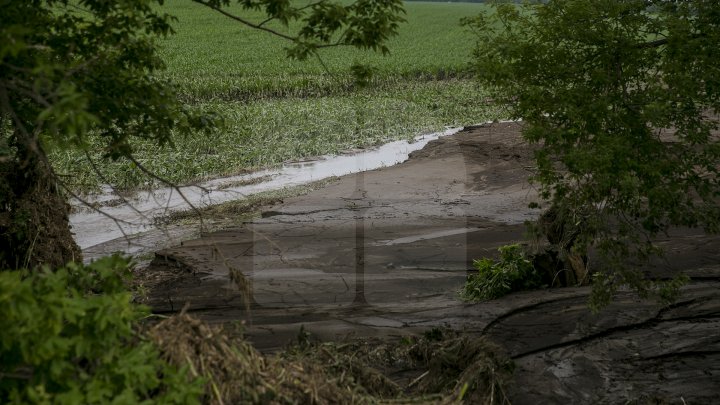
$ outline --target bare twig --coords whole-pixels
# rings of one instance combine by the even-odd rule
[[[430,373],[430,370],[427,370],[419,376],[412,381],[406,388],[407,389],[412,387],[418,383]]]
[[[3,81],[3,85],[8,88],[14,90],[27,96],[31,98],[43,106],[48,108],[52,106],[47,100],[47,99],[37,92],[28,89],[33,88],[30,86],[26,86],[24,87],[18,83],[15,83],[11,81]]]
[[[146,168],[132,156],[126,157],[137,166],[136,167],[144,173],[152,178],[157,180],[166,185],[179,194],[181,198],[200,219],[201,230],[204,226],[204,218],[201,211],[188,199],[182,191],[181,187],[170,181],[160,176]],[[203,187],[197,186],[204,192],[210,193],[209,190]]]
[[[139,210],[128,200],[124,197],[118,191],[105,176],[86,150],[85,149],[84,153],[93,170],[103,183],[108,185],[111,189],[114,194],[118,196],[123,203],[131,208],[135,213],[139,215],[142,219],[150,221],[151,219],[147,217],[144,213]]]
[[[257,23],[257,27],[261,27],[267,23],[276,19],[276,17],[272,16],[270,17],[269,17],[258,24]]]

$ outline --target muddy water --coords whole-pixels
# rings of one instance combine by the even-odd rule
[[[256,172],[248,174],[211,180],[200,184],[182,187],[178,189],[166,188],[142,192],[128,198],[121,197],[108,187],[101,195],[93,196],[85,201],[100,206],[99,210],[91,210],[81,201],[70,201],[76,208],[77,213],[71,215],[70,220],[76,241],[83,250],[120,238],[128,238],[139,233],[143,233],[157,229],[156,220],[174,211],[183,211],[195,207],[200,208],[233,200],[241,199],[260,192],[269,191],[305,184],[334,176],[338,176],[395,165],[406,160],[411,152],[421,149],[430,141],[459,132],[463,128],[450,128],[442,132],[418,136],[412,142],[402,141],[394,141],[373,149],[350,154],[335,156],[327,156],[311,161],[285,164],[281,168]],[[133,253],[133,249],[125,249],[129,253]]]

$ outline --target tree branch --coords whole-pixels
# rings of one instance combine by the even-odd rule
[[[321,0],[316,2],[310,3],[302,7],[295,9],[295,11],[302,11],[304,10],[320,4],[324,2],[326,0]],[[258,24],[257,25],[258,28],[273,20],[277,19],[276,18],[275,16],[271,16],[269,17]]]
[[[32,89],[32,86],[25,86],[28,88],[25,88],[19,84],[14,83],[9,81],[3,81],[3,86],[16,91],[25,95],[29,97],[35,101],[39,104],[47,108],[53,107],[52,106],[49,101],[40,94],[28,89]]]
[[[668,43],[668,39],[666,38],[662,38],[660,39],[644,43],[638,45],[638,48],[643,49],[652,48],[656,48],[667,44]]]
[[[641,44],[637,46],[642,49],[649,48],[656,48],[668,44],[669,42],[668,38],[664,37],[659,39]],[[689,36],[692,39],[698,39],[706,36],[702,33],[697,32]]]
[[[249,27],[267,32],[279,37],[292,41],[295,41],[299,38],[282,33],[266,27],[262,26],[265,22],[258,24],[251,22],[240,17],[227,12],[219,7],[214,6],[202,0],[191,0],[194,2],[203,5],[212,9],[220,13]]]
[[[84,154],[87,160],[90,164],[92,169],[102,182],[108,185],[111,189],[114,194],[118,196],[125,205],[129,207],[137,214],[142,218],[150,222],[152,218],[148,218],[144,213],[139,210],[127,199],[120,193],[118,191],[104,175],[96,163],[92,158],[87,150],[83,150]]]
[[[131,155],[125,157],[135,164],[137,168],[147,175],[167,185],[173,190],[177,191],[178,194],[181,198],[191,209],[200,219],[200,224],[201,228],[204,228],[204,219],[202,213],[184,194],[181,189],[181,187],[170,181],[160,176],[148,169],[134,158],[135,157]],[[198,186],[202,191],[209,194],[209,190],[204,187]],[[166,207],[166,214],[167,212],[167,205]],[[168,198],[168,204],[170,201]]]
[[[276,17],[272,16],[270,17],[269,17],[258,24],[257,25],[258,28],[262,27],[264,25],[269,22],[274,20],[275,18]]]

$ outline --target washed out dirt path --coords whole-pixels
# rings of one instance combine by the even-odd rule
[[[158,252],[147,272],[172,276],[150,286],[148,304],[158,313],[176,312],[185,307],[195,315],[212,322],[245,321],[247,337],[261,350],[277,350],[294,338],[302,327],[322,340],[372,336],[393,337],[422,332],[434,327],[448,327],[488,337],[505,347],[517,365],[511,397],[514,403],[615,403],[630,400],[666,400],[670,403],[712,403],[720,398],[720,239],[685,230],[663,241],[669,250],[668,260],[653,266],[658,273],[682,269],[694,277],[676,304],[664,307],[623,291],[609,308],[595,316],[586,308],[588,288],[567,288],[518,293],[490,302],[466,305],[457,295],[474,258],[493,255],[499,245],[525,241],[523,222],[540,214],[526,207],[537,195],[527,181],[532,165],[532,149],[521,140],[518,123],[501,123],[471,128],[452,136],[434,141],[400,165],[344,177],[307,195],[292,198],[264,211],[262,217],[235,228],[213,233]]]

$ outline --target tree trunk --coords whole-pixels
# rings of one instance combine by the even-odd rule
[[[588,285],[590,280],[588,279],[587,270],[586,259],[582,256],[576,253],[568,252],[566,260],[569,262],[570,267],[573,271],[576,282],[579,285]]]
[[[78,262],[82,260],[81,251],[73,239],[68,218],[70,205],[59,192],[54,173],[44,160],[37,157],[38,151],[32,152],[18,145],[14,154],[2,156],[0,160],[0,269],[34,268],[41,265],[46,265],[55,268],[72,261]]]
[[[586,257],[573,252],[573,247],[577,238],[580,233],[578,226],[569,221],[564,212],[558,206],[554,205],[543,213],[539,219],[540,228],[550,243],[557,252],[559,259],[563,262],[564,272],[564,283],[566,286],[583,285],[588,285],[590,281],[587,272],[587,268]]]

